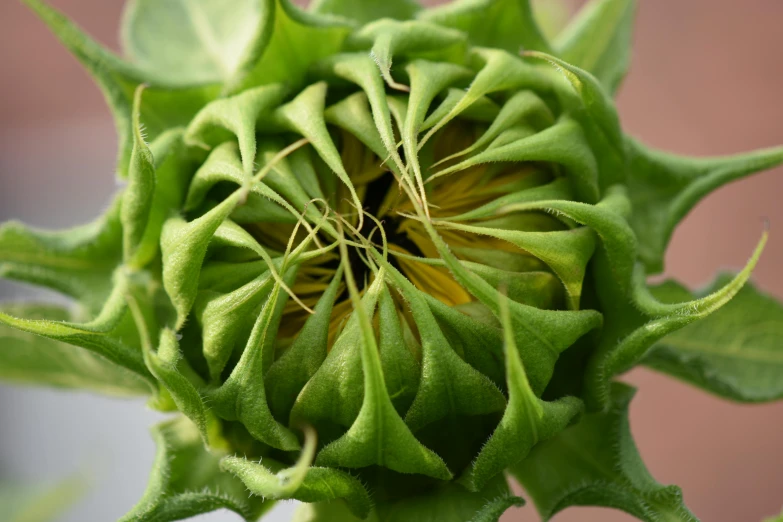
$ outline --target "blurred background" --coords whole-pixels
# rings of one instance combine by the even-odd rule
[[[618,98],[623,129],[649,144],[676,152],[700,155],[731,153],[783,143],[783,59],[782,2],[778,0],[640,0],[633,66]],[[20,2],[0,1],[0,221],[15,218],[39,226],[59,228],[92,220],[107,204],[116,187],[114,175],[115,129],[100,93],[80,67]],[[653,475],[661,482],[681,485],[688,506],[705,522],[755,522],[780,511],[783,501],[783,405],[741,406],[716,399],[671,379],[638,369],[624,378],[640,388],[631,408],[631,426],[642,455]],[[87,469],[95,478],[91,491],[62,521],[103,522],[116,520],[142,496],[155,451],[147,428],[161,418],[136,401],[109,400],[84,394],[0,386],[0,475],[37,484]],[[707,283],[717,270],[743,267],[761,233],[764,218],[771,222],[771,239],[753,279],[769,292],[783,298],[783,170],[778,169],[727,186],[700,204],[677,230],[667,258],[667,273],[696,288]],[[122,0],[49,0],[78,21],[93,36],[115,50]],[[634,520],[626,515],[603,509],[571,509],[554,518],[556,522],[617,522]],[[52,296],[0,281],[0,299]],[[539,520],[531,506],[505,515],[503,522]],[[270,521],[287,521],[295,506],[289,502],[276,508]],[[202,521],[239,521],[233,514],[220,513],[198,518]]]

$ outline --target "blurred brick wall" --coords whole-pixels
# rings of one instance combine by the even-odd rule
[[[783,3],[779,0],[649,0],[640,2],[633,69],[618,98],[624,128],[647,143],[677,152],[704,155],[734,152],[783,143],[783,61],[780,54],[783,47]],[[653,474],[662,482],[682,485],[687,503],[704,522],[752,522],[778,511],[783,503],[783,405],[737,406],[710,397],[672,380],[644,371],[635,371],[627,379],[641,387],[632,409],[632,426],[641,451]],[[20,136],[23,129],[54,122],[67,126],[97,120],[111,130],[108,113],[97,88],[40,23],[17,2],[5,0],[0,5],[0,137]],[[762,217],[770,220],[772,237],[753,278],[763,287],[783,298],[783,217],[781,168],[723,188],[697,207],[676,232],[667,261],[667,272],[695,286],[706,283],[717,269],[742,267],[762,231]],[[122,2],[118,0],[51,0],[105,44],[117,49],[115,30]],[[613,522],[632,518],[602,509],[569,510],[555,519],[559,522]],[[8,198],[26,182],[4,169],[0,173],[0,193]],[[504,522],[537,520],[531,508],[504,516]],[[46,143],[36,143],[21,149],[44,154]],[[31,183],[42,183],[50,173],[43,173]],[[89,182],[91,173],[79,173],[81,182]],[[51,200],[53,213],[59,202]],[[60,139],[49,132],[48,139]]]

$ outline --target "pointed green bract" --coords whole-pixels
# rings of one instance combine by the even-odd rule
[[[758,291],[751,283],[747,284],[723,307],[704,319],[666,336],[654,345],[642,361],[646,366],[673,376],[718,395],[735,401],[759,402],[783,398],[783,384],[779,377],[783,363],[783,348],[778,341],[783,327],[783,306],[775,299]],[[694,299],[690,292],[674,281],[669,281],[650,289],[654,296],[664,302],[680,302]],[[706,296],[729,284],[732,277],[726,273],[698,295]]]
[[[459,480],[472,490],[478,491],[495,475],[523,460],[535,445],[554,436],[565,429],[582,410],[582,402],[574,397],[565,397],[555,402],[548,402],[538,399],[531,389],[511,331],[511,322],[507,302],[501,300],[501,314],[505,335],[505,363],[509,402],[502,420],[469,469]]]
[[[634,211],[630,221],[639,240],[639,256],[650,274],[663,271],[663,254],[677,225],[703,197],[725,184],[760,171],[772,168],[783,162],[783,147],[771,148],[733,156],[713,158],[694,158],[680,156],[653,150],[630,138],[628,144],[630,155],[628,185],[628,191]]]
[[[608,405],[610,382],[611,378],[627,371],[640,361],[653,344],[665,336],[701,319],[706,318],[727,304],[743,287],[756,265],[767,241],[768,235],[765,231],[755,251],[743,270],[721,288],[702,298],[675,304],[661,303],[648,293],[642,268],[637,273],[634,292],[635,305],[647,316],[647,322],[630,326],[625,336],[616,343],[604,343],[593,355],[586,376],[588,382],[587,395],[592,404]]]

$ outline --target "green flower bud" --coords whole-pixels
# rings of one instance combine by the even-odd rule
[[[52,287],[83,302],[88,319],[82,322],[57,310],[14,308],[0,314],[0,321],[21,331],[45,363],[26,365],[9,349],[7,374],[20,380],[88,388],[118,394],[148,393],[151,407],[183,414],[155,429],[160,451],[148,492],[124,520],[169,521],[224,507],[255,521],[277,499],[305,501],[297,520],[494,521],[508,508],[524,502],[511,494],[504,473],[514,472],[545,517],[572,504],[610,505],[647,520],[693,520],[676,489],[655,483],[641,464],[627,429],[627,407],[634,391],[612,379],[642,361],[735,399],[765,400],[783,396],[779,377],[753,389],[753,362],[729,368],[667,342],[738,295],[752,305],[763,297],[743,287],[760,254],[766,235],[744,270],[705,296],[672,296],[671,287],[648,288],[644,276],[662,270],[662,256],[674,226],[702,196],[724,183],[783,161],[783,148],[727,158],[695,160],[654,152],[622,133],[611,96],[626,70],[633,1],[595,0],[553,44],[539,30],[527,1],[463,0],[426,10],[411,1],[321,0],[307,13],[283,0],[245,0],[231,3],[130,1],[122,28],[128,61],[101,48],[40,0],[26,0],[98,80],[116,116],[121,143],[119,171],[128,184],[100,223],[62,233],[43,233],[12,224],[0,229],[0,274]],[[780,322],[783,310],[776,304],[763,310]]]

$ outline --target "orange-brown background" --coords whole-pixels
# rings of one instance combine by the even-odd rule
[[[677,152],[704,155],[735,152],[783,143],[783,29],[783,1],[777,0],[641,0],[637,20],[633,66],[618,99],[624,129],[652,145]],[[0,4],[0,218],[20,217],[40,225],[55,226],[88,219],[105,201],[113,186],[113,128],[99,91],[40,23],[16,1],[6,0]],[[705,522],[754,522],[779,511],[783,503],[783,404],[759,406],[733,405],[651,372],[637,369],[626,378],[640,388],[631,411],[632,428],[642,454],[654,476],[662,482],[682,485],[688,506]],[[771,222],[771,240],[753,278],[760,286],[783,298],[783,205],[783,170],[779,169],[724,187],[696,208],[677,231],[667,258],[667,273],[695,286],[705,284],[717,269],[742,267],[761,233],[763,217]],[[101,41],[117,48],[116,27],[122,0],[52,0]],[[631,520],[627,515],[599,509],[572,509],[554,518],[558,522],[615,522]],[[531,507],[505,515],[504,522],[538,520]],[[16,287],[0,287],[0,298],[15,294]],[[0,447],[5,438],[0,425]]]

